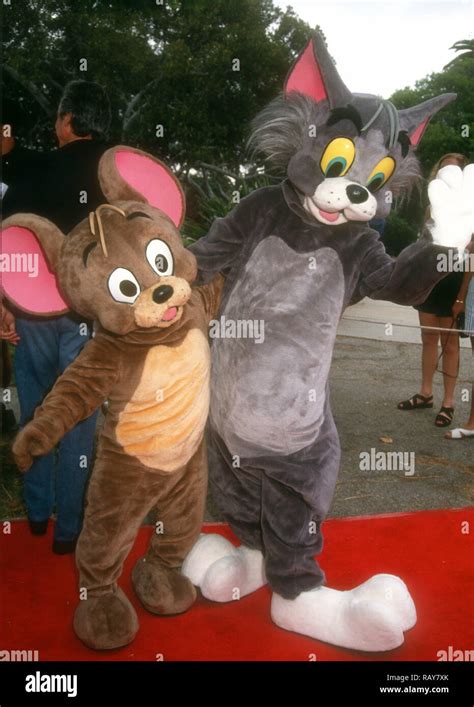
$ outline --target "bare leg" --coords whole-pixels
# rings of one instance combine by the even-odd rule
[[[459,334],[445,331],[441,333],[441,341],[443,353],[443,364],[444,396],[442,405],[448,407],[454,407],[454,395],[457,379],[459,363]],[[442,329],[449,329],[453,326],[453,322],[452,318],[444,317],[439,317],[438,321]]]
[[[473,429],[474,431],[474,383],[472,387],[471,398],[471,409],[470,416],[468,422],[466,426],[467,429]]]
[[[432,395],[432,391],[433,379],[436,368],[438,357],[438,350],[439,332],[434,330],[429,330],[421,329],[422,345],[422,385],[420,390],[420,394],[427,397]],[[422,312],[419,312],[420,325],[428,327],[439,327],[439,319],[436,315]]]
[[[471,394],[471,405],[469,418],[467,423],[461,426],[461,429],[474,431],[474,368],[473,370],[474,362],[474,337],[471,337],[472,353],[473,355],[471,369],[471,376],[473,379]],[[452,439],[452,432],[450,431],[445,434],[446,439]],[[455,437],[458,439],[461,437],[457,436]]]
[[[471,339],[472,352],[473,356],[471,364],[471,377],[472,381],[471,402],[471,408],[470,415],[467,426],[468,429],[474,429],[474,335]]]

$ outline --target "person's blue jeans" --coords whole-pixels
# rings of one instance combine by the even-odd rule
[[[82,524],[84,495],[92,460],[94,437],[97,415],[97,411],[74,428],[59,442],[57,459],[58,467],[55,474],[55,452],[38,458],[24,477],[24,496],[29,519],[33,521],[43,521],[50,517],[55,505],[57,517],[54,536],[57,541],[71,541],[79,534]],[[90,332],[70,315],[42,320],[17,316],[16,328],[21,339],[15,350],[15,374],[20,404],[21,416],[20,425],[24,426],[33,416],[35,410],[50,390],[58,377],[77,356],[90,337]]]

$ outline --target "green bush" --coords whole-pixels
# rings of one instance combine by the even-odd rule
[[[200,178],[193,179],[191,184],[195,192],[187,195],[187,199],[191,202],[190,215],[186,218],[182,231],[186,246],[196,241],[207,233],[215,219],[224,216],[235,207],[239,200],[257,189],[279,181],[267,175],[261,174],[256,174],[251,176],[242,177]]]
[[[383,235],[383,242],[388,253],[392,256],[398,256],[401,251],[407,246],[417,240],[419,228],[400,214],[393,212],[388,216]]]

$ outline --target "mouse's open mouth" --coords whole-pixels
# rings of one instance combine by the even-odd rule
[[[151,303],[147,302],[142,308],[135,308],[135,321],[137,325],[142,328],[150,328],[157,327],[163,329],[167,328],[176,324],[180,321],[184,311],[184,306],[187,300],[181,304],[172,305],[165,308],[163,307],[157,308],[155,303]]]
[[[179,307],[174,306],[169,308],[168,308],[163,315],[161,319],[161,321],[171,322],[175,319],[178,313],[179,309]]]
[[[169,307],[165,312],[162,317],[162,321],[166,321],[168,322],[173,320],[176,316],[178,311],[178,307]]]

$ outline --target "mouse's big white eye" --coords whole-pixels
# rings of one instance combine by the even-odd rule
[[[133,304],[139,295],[141,290],[138,282],[132,272],[125,268],[119,267],[112,272],[108,279],[108,286],[110,293],[115,301],[122,303],[126,303]]]
[[[159,239],[153,239],[148,244],[146,248],[146,256],[149,263],[156,273],[161,276],[168,276],[173,274],[173,269],[174,265],[173,258],[171,251],[167,244],[163,241]]]

